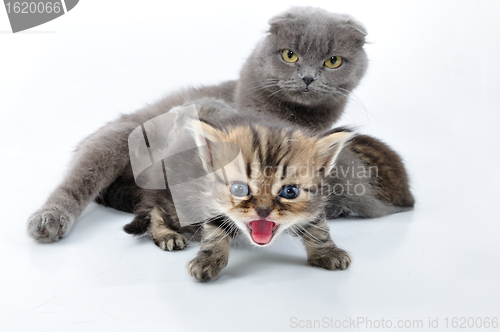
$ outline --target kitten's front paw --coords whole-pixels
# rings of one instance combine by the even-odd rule
[[[339,248],[336,247],[332,248],[324,248],[320,249],[308,258],[308,263],[311,265],[327,269],[328,270],[343,270],[348,268],[351,262],[351,259],[347,252]]]
[[[214,253],[210,250],[203,250],[198,253],[197,257],[188,263],[188,271],[190,275],[200,281],[208,281],[218,276],[221,270],[227,265],[228,261],[228,256],[221,253]]]
[[[181,250],[185,248],[188,242],[187,238],[183,235],[172,231],[172,233],[162,235],[161,237],[154,237],[153,240],[157,246],[164,250],[173,251],[177,250]]]
[[[57,241],[67,234],[72,225],[73,221],[69,214],[66,213],[57,209],[50,209],[48,210],[43,210],[32,215],[28,221],[27,229],[30,236],[39,242],[48,243]]]

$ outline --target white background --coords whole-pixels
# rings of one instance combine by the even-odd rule
[[[393,328],[400,321],[422,320],[425,331],[429,321],[438,318],[440,330],[455,317],[500,317],[499,219],[499,153],[500,1],[307,1],[311,5],[351,14],[367,26],[370,67],[340,122],[358,126],[359,131],[377,136],[395,148],[407,163],[417,204],[414,211],[371,220],[338,220],[330,222],[332,238],[354,258],[349,270],[332,272],[307,266],[305,251],[298,240],[284,237],[270,248],[260,249],[241,242],[231,252],[230,262],[218,280],[204,285],[189,278],[185,266],[199,248],[195,243],[182,252],[163,252],[146,238],[134,238],[121,231],[132,215],[91,204],[68,237],[55,244],[41,245],[29,239],[24,228],[27,219],[43,202],[62,177],[77,143],[104,123],[186,85],[210,84],[237,78],[239,70],[257,41],[265,34],[268,18],[301,1],[83,1],[58,20],[12,35],[5,10],[0,7],[0,176],[0,331],[154,331],[287,331],[308,320],[364,318],[374,321],[391,320]],[[344,330],[367,331],[365,324]]]

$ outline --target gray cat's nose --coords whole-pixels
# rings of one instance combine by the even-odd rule
[[[306,84],[306,86],[309,86],[315,79],[311,77],[303,77],[303,79]]]

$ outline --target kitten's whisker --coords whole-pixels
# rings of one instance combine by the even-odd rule
[[[296,225],[292,225],[289,229],[291,229],[304,243],[311,247],[320,247],[324,246],[324,243],[320,242],[315,242],[317,241],[312,242],[311,243],[310,238],[305,237],[297,232],[296,228],[295,230]],[[300,230],[299,230],[297,231],[302,231]]]
[[[229,217],[226,217],[221,223],[206,239],[202,240],[202,243],[210,243],[214,245],[218,244],[237,229],[236,225],[235,225]],[[229,224],[229,229],[227,230],[223,228],[223,226]],[[221,232],[214,236],[215,232]],[[218,242],[213,242],[215,240]],[[222,237],[220,236],[223,235]]]
[[[207,238],[202,240],[202,243],[208,243],[219,237],[222,233],[226,231],[221,227],[231,220],[229,218],[225,218],[219,226],[210,233],[211,234],[206,237]],[[217,233],[217,235],[216,232],[221,232],[221,234]],[[216,235],[214,236],[215,233]]]
[[[306,227],[302,226],[292,225],[291,227],[299,237],[301,237],[303,241],[309,245],[314,246],[319,245],[317,246],[322,246],[324,245],[324,241],[319,240],[318,238],[313,235],[308,231],[307,231]],[[297,234],[297,230],[298,231],[302,234],[301,235]],[[300,229],[296,229],[296,227],[300,227]],[[312,224],[308,224],[307,227],[310,225],[314,225]],[[324,230],[321,228],[320,228],[320,229]]]
[[[224,233],[227,233],[214,244],[217,245],[228,236],[231,234],[234,229],[235,226],[233,224],[231,225],[230,226],[229,230]]]
[[[288,236],[289,240],[292,241],[293,245],[298,249],[302,249],[298,247],[296,243],[293,239],[292,236]],[[293,227],[289,227],[286,231],[290,231],[294,233],[296,236],[300,238],[300,236],[291,228]]]
[[[312,224],[307,225],[310,226],[318,228],[316,229],[324,230],[324,229],[316,225],[311,223]]]
[[[303,226],[302,231],[308,234],[305,234],[311,239],[316,240],[320,242],[320,240],[306,229],[306,227],[304,227]],[[308,227],[310,225],[309,223]]]
[[[188,242],[193,241],[197,233],[201,230],[202,230],[204,224],[206,224],[219,218],[221,218],[221,216],[219,215],[217,215],[200,223],[195,232],[191,234],[192,235],[188,238]],[[191,246],[189,243],[185,246]]]

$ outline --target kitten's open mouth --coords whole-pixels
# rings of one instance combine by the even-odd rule
[[[257,244],[262,245],[268,244],[272,238],[279,226],[275,223],[264,219],[256,220],[251,221],[248,225],[253,241]]]

